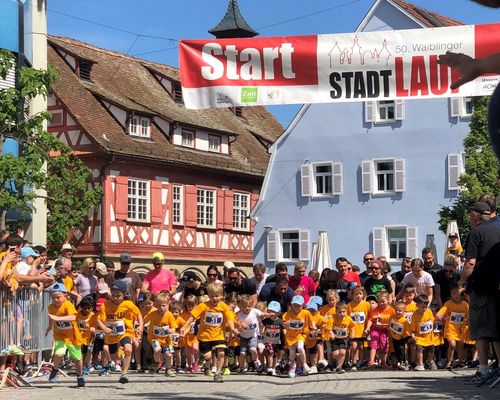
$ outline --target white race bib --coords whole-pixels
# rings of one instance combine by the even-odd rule
[[[355,324],[364,324],[365,322],[365,314],[362,312],[352,312],[350,315],[350,316],[352,320]]]
[[[222,324],[223,319],[223,315],[222,313],[212,312],[206,312],[204,321],[206,325],[215,327],[223,325]]]
[[[403,313],[406,318],[408,322],[409,323],[411,324],[413,312],[405,312]]]
[[[90,330],[90,329],[87,324],[89,320],[89,319],[85,320],[78,320],[78,326],[81,331],[86,331]]]
[[[125,324],[123,320],[115,320],[113,321],[106,321],[105,324],[112,332],[108,334],[112,336],[116,336],[123,335],[125,332]]]
[[[398,335],[402,335],[403,331],[404,325],[396,322],[395,320],[391,320],[390,323],[390,328],[394,333]]]
[[[169,333],[168,334],[169,326],[167,325],[165,326],[154,326],[153,329],[153,333],[155,335],[153,336],[165,338],[163,337],[168,337]]]
[[[64,330],[68,330],[72,328],[72,325],[70,321],[55,321],[55,325],[57,329]]]
[[[348,334],[348,332],[347,328],[343,327],[338,327],[334,326],[333,328],[333,332],[335,336],[336,339],[340,339],[347,338]]]
[[[452,312],[450,314],[450,323],[459,325],[465,322],[465,315],[464,313]]]
[[[289,320],[289,329],[292,330],[301,330],[303,329],[305,324],[304,320]]]
[[[424,322],[420,322],[419,325],[419,334],[427,334],[433,331],[433,322],[431,321],[428,321]]]

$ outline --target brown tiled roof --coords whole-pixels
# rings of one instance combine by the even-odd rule
[[[281,134],[284,129],[275,118],[263,107],[243,107],[242,112],[244,118],[239,118],[229,109],[189,110],[174,101],[153,75],[152,70],[172,80],[179,82],[179,70],[172,67],[139,59],[116,52],[103,49],[68,38],[49,36],[48,61],[59,70],[59,80],[53,84],[53,92],[64,104],[82,127],[104,151],[190,165],[194,165],[253,175],[264,175],[268,161],[268,153],[251,132],[259,132],[274,142]],[[172,145],[165,134],[152,125],[151,140],[140,140],[130,137],[124,129],[104,107],[101,100],[107,100],[125,109],[160,117],[181,126],[194,126],[210,132],[226,133],[231,136],[231,154],[227,155],[209,153]],[[58,48],[62,51],[93,62],[91,83],[80,80],[56,50]]]
[[[427,27],[454,26],[459,25],[463,25],[463,23],[446,16],[444,16],[434,12],[407,2],[400,0],[390,0],[394,3],[403,9],[410,14],[420,22]]]

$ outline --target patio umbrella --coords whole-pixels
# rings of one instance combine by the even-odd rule
[[[450,246],[449,236],[452,232],[458,234],[458,244],[461,246],[460,236],[458,228],[458,225],[456,220],[450,220],[447,225],[445,241],[445,248],[444,253],[446,257],[448,247]]]
[[[434,261],[437,265],[439,263],[438,260],[437,248],[436,247],[434,234],[427,234],[426,237],[426,242],[425,247],[427,247],[431,249],[434,255]]]
[[[314,264],[312,264],[312,269],[317,269],[320,275],[325,268],[332,268],[332,264],[330,254],[328,239],[327,232],[325,231],[319,231],[318,241],[317,256]]]
[[[313,266],[318,264],[317,263],[318,248],[318,244],[317,242],[313,242],[312,244],[311,251],[310,261],[308,266],[307,273],[314,269]]]

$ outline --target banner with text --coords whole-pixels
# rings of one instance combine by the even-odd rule
[[[184,102],[187,108],[195,109],[220,107],[351,101],[363,101],[367,99],[388,100],[399,98],[419,98],[488,95],[492,93],[500,79],[498,75],[482,76],[452,91],[448,86],[461,75],[453,69],[437,63],[438,56],[448,51],[464,53],[474,58],[480,58],[500,51],[500,24],[486,24],[409,30],[365,32],[349,34],[337,34],[279,37],[268,37],[202,40],[182,40],[180,44],[180,71]]]

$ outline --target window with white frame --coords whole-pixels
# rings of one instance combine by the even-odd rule
[[[137,133],[138,127],[138,117],[134,116],[132,116],[129,121],[129,134],[132,135],[136,136],[139,134]]]
[[[272,230],[267,233],[267,260],[276,262],[283,261],[287,261],[310,260],[309,230],[295,229],[284,229],[282,230]]]
[[[462,153],[448,154],[447,164],[448,176],[448,190],[459,190],[460,186],[458,182],[460,175],[465,172],[465,152],[460,152]]]
[[[473,113],[473,108],[472,97],[454,97],[450,99],[450,113],[451,117],[462,117],[466,118],[470,117]]]
[[[250,196],[247,194],[237,193],[233,193],[233,228],[240,230],[249,230],[249,204]]]
[[[172,224],[182,225],[184,222],[184,217],[183,213],[184,205],[184,197],[183,186],[179,185],[173,185],[172,190]]]
[[[362,194],[389,194],[393,193],[404,192],[406,188],[405,179],[405,160],[402,159],[387,158],[383,159],[364,160],[361,166],[362,178]]]
[[[413,258],[417,257],[417,227],[413,227],[404,225],[398,226],[391,226],[377,227],[373,228],[373,252],[376,257],[385,256],[391,261],[400,261],[405,257],[409,257]]]
[[[139,221],[145,222],[149,221],[149,205],[150,201],[149,192],[149,182],[144,180],[130,179],[128,181],[128,220]]]
[[[321,197],[339,195],[343,194],[343,182],[342,163],[329,161],[327,162],[316,162],[309,164],[303,164],[301,167],[301,186],[302,196],[309,197]]]
[[[221,152],[221,140],[220,136],[213,135],[209,135],[208,138],[208,147],[210,152],[217,152],[217,153]]]
[[[151,122],[150,118],[137,116],[130,116],[129,123],[129,134],[132,136],[150,138],[150,128]]]
[[[197,226],[204,227],[215,227],[215,190],[199,189],[197,191]]]
[[[405,116],[405,105],[404,100],[400,99],[390,100],[368,101],[364,102],[365,112],[365,122],[373,122],[377,123],[392,122],[400,120],[404,120]]]
[[[194,131],[182,130],[182,146],[190,147],[194,148]]]

